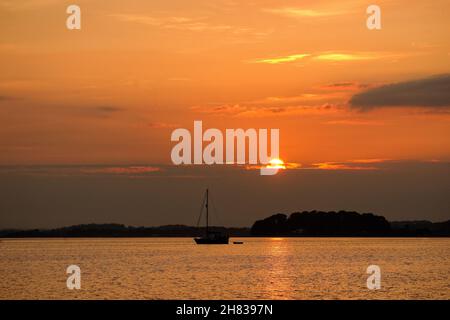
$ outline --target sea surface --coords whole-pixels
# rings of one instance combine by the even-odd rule
[[[0,299],[450,299],[450,239],[436,238],[241,238],[230,241],[243,241],[245,244],[215,245],[196,245],[191,238],[141,238],[85,239],[0,239]],[[78,265],[81,270],[81,290],[69,290],[66,285],[67,276],[66,270],[69,265]],[[369,290],[366,283],[369,276],[366,272],[369,265],[379,265],[381,272],[381,290]]]

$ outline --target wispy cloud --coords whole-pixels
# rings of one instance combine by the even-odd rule
[[[192,80],[191,78],[183,77],[171,77],[173,78],[169,78],[168,81],[183,82],[191,81]]]
[[[197,18],[193,18],[181,16],[154,16],[134,14],[110,14],[109,16],[123,22],[129,22],[143,24],[164,29],[184,30],[201,32],[204,31],[227,31],[235,34],[246,33],[253,31],[249,28],[229,25],[221,24],[214,24],[207,21],[207,18],[203,17]]]
[[[347,162],[354,163],[366,163],[364,164],[371,163],[384,163],[390,161],[395,161],[394,159],[384,158],[369,158],[367,159],[358,159],[350,160]]]
[[[357,119],[342,119],[338,120],[333,120],[325,122],[325,124],[330,125],[335,125],[354,126],[380,126],[384,125],[384,122],[371,120]]]
[[[336,94],[330,93],[323,94],[315,93],[304,93],[299,95],[291,96],[272,96],[246,102],[247,104],[258,105],[266,105],[279,106],[295,104],[307,104],[318,101],[320,105],[320,101],[327,100]]]
[[[392,54],[388,53],[364,52],[321,52],[317,53],[301,53],[275,57],[253,59],[248,62],[253,63],[278,64],[297,62],[299,60],[313,61],[334,62],[342,62],[359,61],[379,59],[387,58],[391,57],[398,57],[399,55]]]
[[[292,169],[299,169],[303,166],[302,165],[301,163],[289,162],[283,162],[282,167],[282,168],[287,170]],[[268,166],[266,165],[246,165],[245,168],[247,170],[259,170],[263,168],[267,168]],[[270,163],[269,165],[270,168]]]
[[[349,92],[342,90],[325,90],[321,87],[311,89],[312,91],[296,95],[288,96],[270,96],[252,100],[244,101],[237,101],[225,103],[213,103],[194,106],[190,108],[194,112],[213,115],[236,117],[275,117],[293,115],[310,115],[331,114],[340,112],[346,108],[346,104],[349,98]]]
[[[149,127],[155,129],[170,129],[175,128],[180,126],[178,124],[162,122],[152,122],[148,124]]]
[[[323,90],[336,91],[353,91],[362,89],[368,87],[368,85],[354,82],[341,82],[337,83],[333,83],[324,85],[319,88]]]
[[[58,4],[61,1],[57,0],[23,0],[19,1],[13,0],[4,0],[0,1],[0,7],[3,7],[4,9],[13,10],[27,10],[34,9],[42,7],[46,7]]]
[[[379,170],[384,168],[388,163],[394,162],[396,161],[391,159],[377,158],[370,158],[366,159],[362,159],[350,160],[339,162],[326,162],[310,163],[286,162],[284,164],[285,169],[290,170],[344,170],[348,171],[355,170],[353,171],[368,170]],[[249,165],[245,167],[248,170],[254,170],[259,169],[264,166],[258,165]]]
[[[359,159],[349,160],[341,162],[326,162],[314,163],[303,168],[307,169],[330,170],[378,170],[382,169],[385,164],[389,162],[395,161],[396,160],[381,158],[369,158],[367,159]]]
[[[360,166],[352,164],[345,163],[331,162],[324,162],[322,163],[315,163],[310,167],[306,169],[310,169],[329,170],[377,170],[378,168],[374,166]]]
[[[350,61],[367,60],[378,59],[383,57],[377,54],[367,53],[323,53],[313,57],[313,59],[317,60],[330,61]]]
[[[263,11],[283,16],[295,18],[315,18],[335,16],[341,15],[349,12],[348,11],[342,10],[338,10],[334,11],[318,9],[311,9],[291,7],[283,7],[281,8],[275,8],[263,9]]]
[[[0,166],[0,174],[13,174],[38,177],[57,176],[63,177],[82,176],[123,176],[127,177],[142,176],[149,176],[164,171],[163,167],[152,165],[151,166],[145,165],[46,165],[42,166]]]
[[[366,170],[380,170],[391,169],[394,167],[401,167],[409,163],[409,164],[413,163],[418,164],[431,162],[428,160],[399,160],[387,158],[364,158],[362,159],[356,159],[341,161],[321,162],[304,165],[301,169],[320,170],[353,170],[357,171]]]
[[[257,63],[278,64],[281,63],[292,62],[303,59],[304,58],[310,56],[310,54],[293,54],[295,55],[290,55],[281,57],[269,58],[261,59],[257,59],[250,62]]]
[[[4,95],[0,95],[0,102],[4,101],[8,101],[17,99],[16,97]]]
[[[99,106],[86,107],[78,108],[77,107],[76,111],[83,114],[84,115],[96,117],[105,118],[109,117],[113,114],[115,113],[124,111],[124,109],[119,107],[106,105],[101,105]]]
[[[108,167],[86,168],[80,168],[80,172],[87,174],[117,174],[122,175],[139,174],[143,174],[157,172],[161,170],[161,168],[153,166],[116,166],[112,167]]]
[[[279,107],[273,106],[255,106],[235,104],[235,105],[205,106],[198,106],[190,108],[195,112],[203,113],[213,115],[218,115],[222,116],[225,115],[233,117],[264,117],[285,116],[289,116],[298,114],[301,115],[330,113],[337,112],[340,108],[340,106],[331,104],[315,105],[316,106],[306,105],[280,106]]]
[[[122,110],[123,109],[118,107],[112,106],[96,106],[98,107],[94,107],[93,109],[99,112],[106,113],[110,113],[117,112]]]

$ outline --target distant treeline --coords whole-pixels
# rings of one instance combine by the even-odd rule
[[[306,211],[292,213],[289,217],[285,214],[276,214],[262,220],[256,221],[251,229],[252,236],[306,236],[310,237],[315,236],[378,236],[382,237],[395,236],[450,236],[450,220],[445,222],[437,223],[426,221],[388,222],[385,217],[367,213],[362,214],[355,212],[342,211],[336,212]]]
[[[382,216],[366,213],[362,214],[355,212],[342,211],[336,212],[306,211],[292,213],[289,217],[285,214],[275,214],[265,219],[256,221],[251,228],[238,228],[210,227],[210,231],[226,233],[232,237],[261,236],[311,237],[318,236],[327,236],[331,237],[352,236],[363,237],[368,236],[391,237],[415,237],[450,236],[450,221],[435,223],[427,221],[411,221],[389,222]],[[0,230],[0,237],[9,238],[36,237],[155,237],[194,237],[205,234],[205,228],[180,225],[170,225],[155,227],[140,227],[126,226],[122,224],[83,224],[73,226],[54,229],[16,230]]]
[[[84,224],[48,230],[44,229],[24,230],[0,230],[0,237],[16,238],[27,237],[115,237],[194,237],[204,235],[206,230],[202,227],[196,227],[181,225],[170,225],[155,227],[140,227],[126,226],[122,224]],[[249,228],[236,228],[214,227],[209,227],[210,231],[224,232],[236,237],[247,236],[251,233]]]

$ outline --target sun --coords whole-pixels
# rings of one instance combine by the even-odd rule
[[[269,164],[266,166],[267,168],[278,169],[286,169],[286,165],[285,165],[284,161],[278,158],[273,158],[275,159],[270,160]]]

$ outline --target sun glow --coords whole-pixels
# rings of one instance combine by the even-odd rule
[[[285,165],[284,161],[278,158],[276,158],[271,160],[270,160],[269,164],[265,167],[267,168],[276,169],[286,169],[286,165]]]

